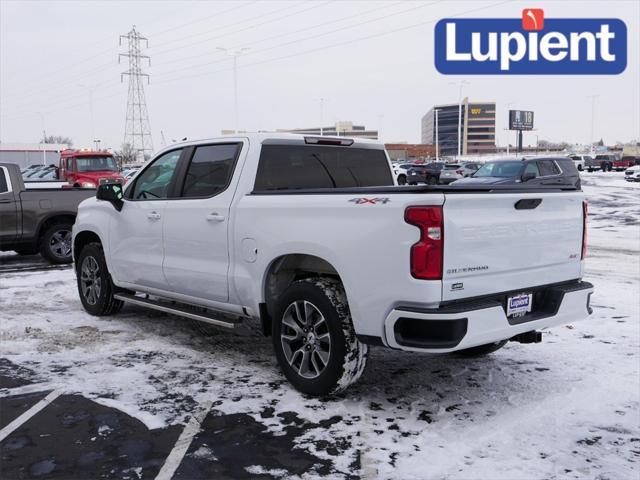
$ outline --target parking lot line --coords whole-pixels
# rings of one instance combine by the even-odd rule
[[[28,410],[14,420],[1,430],[0,431],[0,442],[2,441],[14,431],[43,409],[57,398],[64,393],[60,390],[54,390]]]
[[[155,479],[156,480],[170,480],[181,463],[195,435],[199,432],[201,423],[204,420],[212,406],[212,402],[206,402],[201,409],[201,410],[192,416],[179,437]]]

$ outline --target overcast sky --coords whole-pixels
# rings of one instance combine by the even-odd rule
[[[624,74],[613,76],[465,76],[470,83],[463,92],[473,100],[497,102],[497,143],[506,144],[507,107],[535,111],[536,132],[525,134],[525,144],[535,144],[535,135],[552,141],[589,142],[591,119],[591,95],[597,94],[595,136],[608,143],[640,138],[639,0],[620,1],[391,1],[160,1],[0,1],[0,142],[38,142],[44,123],[47,134],[69,135],[78,147],[91,145],[89,89],[93,88],[94,130],[103,147],[119,148],[123,140],[127,97],[127,80],[121,83],[119,74],[127,69],[126,61],[118,65],[119,37],[134,26],[148,38],[150,84],[145,89],[155,149],[163,147],[162,130],[168,144],[172,139],[210,137],[234,126],[232,61],[216,47],[249,48],[238,61],[240,128],[250,130],[318,126],[321,117],[320,98],[325,98],[324,124],[346,119],[380,130],[383,141],[420,142],[420,118],[433,104],[458,102],[458,87],[449,83],[460,79],[436,73],[433,58],[434,23],[447,16],[519,18],[524,7],[545,8],[545,17],[612,17],[624,20],[628,28],[628,65]]]

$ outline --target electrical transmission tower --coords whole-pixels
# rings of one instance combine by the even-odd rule
[[[126,35],[121,35],[118,43],[122,46],[122,39],[126,40],[128,47],[127,53],[120,53],[118,59],[120,64],[120,57],[128,57],[129,70],[121,74],[121,83],[125,75],[129,77],[127,108],[125,127],[124,143],[130,145],[137,154],[144,156],[153,152],[153,146],[143,84],[143,76],[149,81],[149,75],[142,71],[142,59],[147,59],[150,66],[150,57],[141,53],[141,41],[144,41],[148,49],[148,40],[137,32],[134,25],[131,31]]]

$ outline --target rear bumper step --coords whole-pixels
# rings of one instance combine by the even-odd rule
[[[125,302],[144,307],[188,318],[194,320],[217,326],[232,329],[236,328],[242,324],[242,317],[231,317],[226,314],[209,310],[203,307],[180,304],[177,304],[169,300],[154,300],[129,294],[117,293],[114,298]]]

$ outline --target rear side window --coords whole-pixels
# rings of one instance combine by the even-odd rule
[[[240,146],[239,144],[220,144],[218,145],[209,145],[197,147],[188,167],[182,191],[182,197],[209,197],[218,194],[226,189],[233,173],[235,163]]]
[[[340,188],[393,185],[392,176],[384,150],[366,149],[347,147],[268,145],[263,145],[261,152],[255,186],[255,190],[275,190],[329,188]]]
[[[568,160],[561,159],[557,161],[559,163],[562,170],[565,174],[574,174],[574,175],[578,174],[578,171],[575,165],[572,161]]]
[[[548,176],[557,175],[561,173],[554,161],[548,160],[537,161],[541,176]]]
[[[6,171],[4,168],[0,168],[0,193],[4,193],[8,192],[8,186],[6,178]]]

